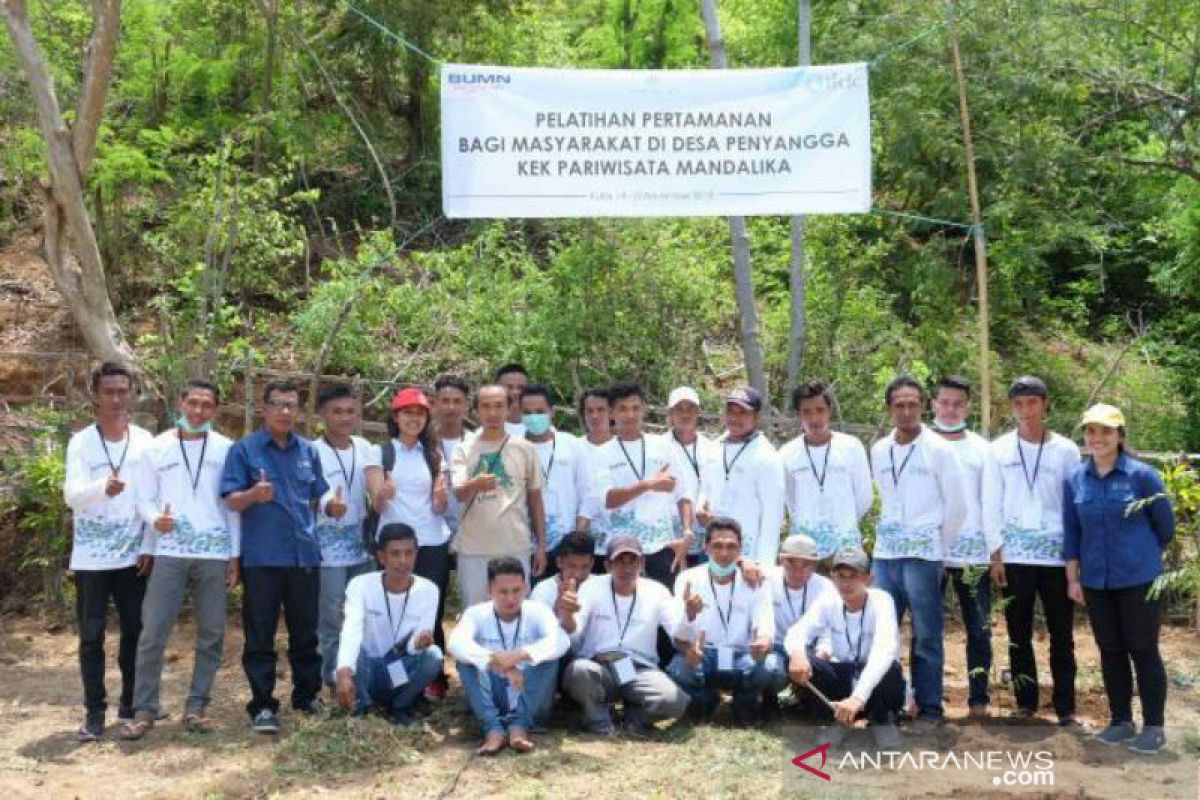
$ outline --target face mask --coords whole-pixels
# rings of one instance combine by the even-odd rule
[[[182,431],[189,434],[208,434],[211,430],[211,421],[203,423],[197,426],[192,426],[185,415],[179,415],[177,418],[177,427]]]
[[[522,422],[525,427],[527,433],[537,436],[543,435],[549,431],[551,426],[551,422],[549,414],[526,414],[522,415]]]
[[[965,420],[955,424],[944,423],[939,420],[935,419],[933,423],[934,429],[939,432],[952,434],[962,432],[967,428],[967,424]]]
[[[723,566],[711,560],[707,562],[710,573],[716,578],[721,579],[727,578],[734,574],[737,569],[737,563],[736,561],[726,566]]]

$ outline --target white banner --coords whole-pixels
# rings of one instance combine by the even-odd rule
[[[558,70],[448,64],[441,69],[443,213],[449,218],[780,215],[867,212],[871,205],[871,147],[867,66],[861,63],[800,68],[745,70]]]

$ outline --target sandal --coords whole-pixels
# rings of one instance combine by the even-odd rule
[[[209,733],[213,731],[215,727],[213,721],[201,712],[190,712],[185,714],[182,720],[182,726],[184,730],[190,733]]]
[[[117,732],[117,736],[120,740],[127,741],[134,741],[143,738],[146,734],[153,726],[153,721],[149,719],[134,719],[134,720],[122,723],[119,727]]]

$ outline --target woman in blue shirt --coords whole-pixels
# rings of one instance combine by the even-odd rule
[[[1081,422],[1090,456],[1064,481],[1064,545],[1069,597],[1086,606],[1101,658],[1102,673],[1112,721],[1096,738],[1106,745],[1124,745],[1138,753],[1160,753],[1166,744],[1163,723],[1167,683],[1165,667],[1158,648],[1161,600],[1149,596],[1150,585],[1163,570],[1161,554],[1175,533],[1174,511],[1158,472],[1125,451],[1125,420],[1119,408],[1099,403],[1086,410]],[[1133,724],[1132,707],[1133,674],[1136,670],[1144,726],[1140,735]],[[1129,506],[1145,500],[1135,511]]]

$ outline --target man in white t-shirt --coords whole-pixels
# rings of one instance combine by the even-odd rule
[[[808,534],[816,543],[818,556],[824,559],[840,549],[861,547],[860,523],[872,506],[874,497],[869,463],[865,447],[857,437],[834,431],[831,424],[835,406],[833,391],[822,381],[811,381],[796,388],[792,395],[792,406],[800,422],[802,434],[779,449],[785,477],[785,501],[792,534]]]
[[[771,594],[775,621],[774,651],[782,659],[785,670],[787,666],[787,652],[784,645],[787,633],[825,593],[835,591],[830,580],[815,572],[820,559],[816,542],[806,534],[791,534],[780,545],[779,566],[773,566],[768,569],[766,580]],[[763,712],[770,718],[779,712],[778,693],[768,691],[763,698]],[[809,698],[801,698],[804,703]]]
[[[774,612],[769,588],[761,583],[751,586],[739,572],[738,563],[743,548],[739,523],[732,518],[716,517],[708,523],[706,534],[707,562],[683,572],[676,579],[674,595],[683,606],[684,618],[675,634],[676,644],[680,651],[669,665],[668,674],[688,693],[700,718],[710,718],[720,703],[722,689],[733,693],[732,711],[735,724],[750,725],[761,721],[760,700],[763,693],[780,691],[786,684],[786,673],[781,659],[774,651]]]
[[[364,547],[363,523],[367,513],[367,491],[366,468],[374,459],[375,448],[364,438],[353,435],[361,416],[361,400],[349,385],[336,384],[325,389],[318,395],[317,410],[324,426],[324,434],[314,441],[327,484],[340,494],[346,506],[346,512],[339,520],[317,511],[316,534],[321,553],[320,594],[318,638],[322,661],[322,680],[332,691],[335,686],[335,672],[346,587],[351,579],[372,569],[372,556]]]
[[[555,549],[566,535],[573,531],[588,532],[593,520],[603,508],[606,488],[597,478],[594,459],[587,445],[576,436],[556,429],[553,425],[555,403],[551,390],[543,385],[530,384],[523,389],[520,401],[521,417],[526,439],[536,449],[544,483],[542,493],[545,516],[547,551],[552,557]],[[554,558],[538,582],[554,575]]]
[[[695,389],[685,386],[672,389],[668,398],[668,420],[670,427],[665,436],[677,463],[682,464],[677,478],[682,484],[682,491],[689,497],[699,497],[702,466],[719,456],[719,444],[699,430],[701,412],[700,399]],[[687,566],[692,567],[702,562],[704,557],[703,541],[704,525],[698,520],[694,520],[691,532],[694,537],[687,558]]]
[[[680,718],[689,704],[689,696],[658,666],[657,641],[659,629],[671,636],[679,626],[683,608],[661,584],[640,576],[644,560],[641,543],[628,535],[618,535],[608,541],[606,559],[609,574],[594,577],[580,590],[577,614],[562,619],[578,656],[565,668],[564,688],[583,707],[583,726],[590,732],[609,736],[617,730],[612,717],[613,705],[620,700],[624,704],[623,727],[632,734],[642,736],[653,732],[652,721]]]
[[[470,385],[461,378],[451,375],[444,375],[437,378],[434,384],[433,411],[437,426],[438,437],[443,453],[442,466],[447,486],[450,486],[450,472],[454,451],[462,442],[468,432],[465,425],[470,396]],[[451,536],[457,531],[462,508],[452,490],[448,495],[447,508],[443,515]]]
[[[463,612],[448,642],[449,650],[456,660],[458,673],[472,711],[480,723],[484,739],[476,753],[487,756],[497,754],[506,744],[520,754],[536,749],[530,736],[536,712],[545,705],[545,696],[553,692],[559,659],[567,652],[569,641],[552,612],[538,602],[526,602],[527,583],[524,563],[513,557],[499,557],[488,562],[487,583],[490,600],[469,607]]]
[[[434,642],[433,630],[439,603],[438,589],[431,581],[414,574],[418,550],[416,534],[406,523],[392,523],[383,527],[378,536],[377,549],[382,571],[362,574],[351,580],[346,590],[344,619],[336,662],[336,692],[339,705],[358,714],[377,708],[395,725],[413,725],[412,707],[429,683],[441,673],[444,654]]]
[[[717,454],[702,465],[701,496],[697,517],[705,521],[719,515],[737,519],[743,531],[743,555],[763,566],[774,565],[777,556],[784,513],[784,475],[778,452],[758,427],[763,401],[761,394],[753,387],[744,386],[727,393],[723,417],[725,431],[717,441]]]
[[[139,458],[152,439],[151,433],[129,422],[128,413],[134,389],[134,373],[120,365],[106,361],[92,374],[91,385],[96,411],[96,421],[72,436],[67,447],[63,500],[73,513],[73,535],[69,569],[74,573],[79,641],[79,656],[86,715],[77,735],[80,741],[95,741],[104,734],[106,707],[104,639],[110,595],[117,611],[120,628],[119,663],[122,687],[117,721],[124,723],[133,720],[136,655],[142,624],[142,604],[153,559],[143,532],[144,521],[138,512],[136,493],[129,476],[136,474]]]
[[[913,634],[910,655],[910,666],[919,722],[937,724],[943,720],[944,635],[941,584],[944,556],[951,548],[966,516],[966,499],[961,469],[952,447],[920,422],[926,399],[923,387],[912,376],[902,375],[891,381],[885,391],[885,403],[895,429],[872,446],[871,458],[874,477],[880,492],[882,511],[876,530],[875,575],[878,586],[892,595],[898,621],[911,609]]]
[[[616,424],[616,435],[606,446],[602,454],[603,466],[609,476],[606,502],[610,535],[625,534],[640,540],[644,549],[646,575],[669,587],[685,563],[691,544],[692,510],[693,498],[687,496],[677,476],[682,471],[664,437],[643,433],[645,402],[641,387],[631,381],[610,386],[609,392]]]
[[[946,571],[942,583],[943,594],[946,584],[952,584],[961,610],[966,637],[966,658],[969,689],[968,699],[969,717],[986,718],[990,700],[988,691],[992,657],[990,616],[990,575],[1003,575],[1002,544],[999,515],[1000,479],[998,468],[987,440],[966,428],[970,405],[970,384],[962,376],[946,376],[938,382],[931,403],[934,416],[932,428],[954,448],[962,468],[967,502],[967,515],[954,543],[945,556]]]
[[[1010,664],[1019,718],[1033,717],[1038,709],[1038,677],[1032,642],[1035,602],[1040,598],[1050,641],[1050,667],[1053,680],[1052,703],[1061,726],[1077,727],[1075,693],[1076,665],[1073,638],[1074,607],[1067,594],[1062,521],[1063,483],[1080,462],[1079,448],[1067,438],[1048,430],[1045,424],[1049,409],[1048,388],[1042,379],[1030,375],[1019,377],[1009,388],[1009,398],[1017,428],[995,439],[991,446],[999,466],[1002,487],[1001,510],[1003,529],[1003,590],[1006,598],[1005,615],[1010,645]]]
[[[788,632],[784,645],[789,654],[789,678],[808,694],[810,685],[832,702],[832,708],[819,701],[813,705],[819,716],[839,723],[823,732],[821,739],[839,747],[858,717],[866,715],[874,734],[876,747],[881,751],[899,750],[901,742],[895,725],[904,701],[904,683],[899,664],[900,642],[896,612],[889,592],[872,588],[869,559],[861,550],[845,550],[834,555],[832,577],[836,592],[827,592]]]
[[[220,499],[220,480],[231,440],[210,429],[219,404],[219,389],[208,381],[192,380],[181,391],[176,426],[157,436],[144,452],[135,481],[139,512],[147,526],[147,539],[155,560],[143,603],[143,625],[138,645],[133,721],[122,726],[119,736],[124,739],[141,739],[161,715],[160,690],[166,644],[185,600],[188,595],[195,625],[195,655],[191,683],[181,720],[186,731],[203,733],[214,727],[207,713],[213,682],[223,657],[227,594],[238,582],[238,557],[240,553],[240,519]]]

